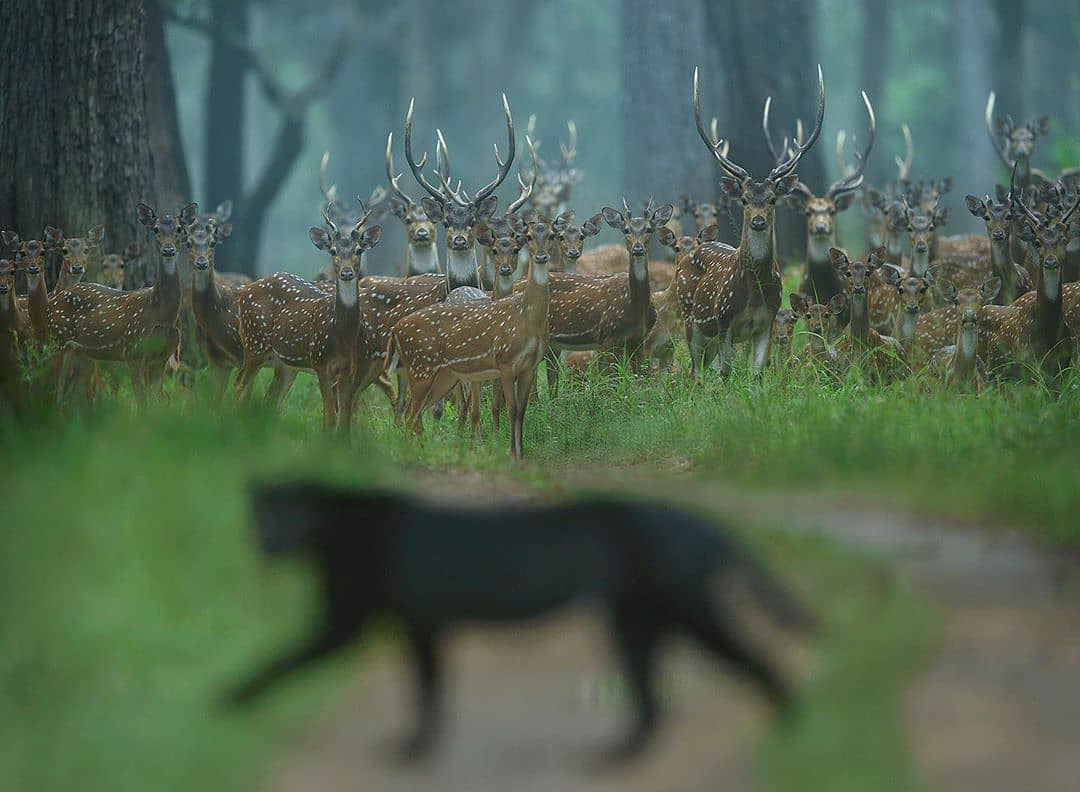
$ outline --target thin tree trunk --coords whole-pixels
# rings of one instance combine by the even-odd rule
[[[241,53],[224,39],[246,43],[249,27],[249,0],[210,0],[212,24],[225,36],[211,39],[211,60],[206,86],[205,111],[205,170],[203,199],[210,208],[225,200],[241,201],[244,190],[244,156],[247,80],[248,68]],[[246,250],[236,243],[222,246],[217,253],[216,264],[222,270],[235,270],[241,260],[247,262]]]
[[[863,27],[861,59],[861,80],[865,90],[876,107],[883,107],[884,99],[885,71],[889,64],[890,51],[889,8],[888,0],[865,0],[863,8]],[[867,163],[866,176],[868,183],[878,185],[892,179],[894,172],[892,155],[884,156],[878,151]],[[881,136],[891,140],[893,130],[887,130],[888,134]]]
[[[979,0],[954,0],[955,46],[954,50],[956,82],[955,124],[957,152],[955,177],[959,184],[983,184],[986,174],[995,172],[998,162],[983,124],[970,122],[982,116],[988,89],[988,76],[990,72],[986,48],[985,18]],[[983,227],[982,221],[977,221],[967,212],[962,212],[953,218],[958,230],[974,232]]]
[[[0,226],[15,230],[26,238],[39,238],[46,223],[57,226],[74,235],[96,224],[104,222],[112,248],[119,249],[135,239],[150,250],[150,239],[135,222],[135,204],[139,201],[157,204],[144,83],[144,17],[142,3],[125,0],[9,0],[0,19],[0,156],[5,165],[0,176]],[[131,286],[144,282],[147,256],[142,257],[143,267],[131,267],[125,274]]]
[[[991,66],[993,79],[992,89],[996,92],[998,113],[1011,114],[1015,119],[1026,118],[1027,109],[1024,105],[1024,75],[1022,51],[1022,44],[1027,12],[1027,0],[992,0],[997,23],[997,27],[993,42],[992,62]]]

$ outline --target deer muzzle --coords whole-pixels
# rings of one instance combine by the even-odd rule
[[[1002,229],[995,229],[991,234],[991,238],[995,241],[1005,241],[1005,231]]]
[[[430,241],[431,235],[430,230],[425,227],[419,227],[414,233],[414,237],[417,242],[423,242]]]
[[[926,253],[928,249],[927,243],[924,241],[918,241],[915,246],[915,251],[919,253]]]
[[[549,262],[550,258],[549,254],[545,253],[537,253],[534,257],[534,261],[539,264],[546,264]]]
[[[639,257],[645,255],[645,248],[643,244],[639,242],[633,245],[631,251],[633,256]]]
[[[455,250],[465,250],[467,247],[467,239],[465,235],[460,234],[456,234],[451,237],[451,247]]]
[[[166,244],[161,247],[160,252],[162,256],[169,257],[174,257],[177,252],[177,248],[172,244]]]
[[[205,271],[209,269],[209,261],[208,257],[204,256],[198,256],[193,263],[194,268],[199,271]]]
[[[767,225],[765,218],[759,215],[752,218],[750,225],[752,230],[760,232],[765,230]]]

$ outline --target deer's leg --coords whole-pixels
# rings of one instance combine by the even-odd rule
[[[454,395],[457,429],[460,433],[464,428],[467,417],[468,405],[471,400],[471,384],[463,381],[453,391]]]
[[[408,381],[404,372],[400,370],[396,371],[397,394],[394,404],[394,408],[395,418],[400,420],[405,410],[408,393]]]
[[[473,438],[478,438],[480,433],[480,399],[482,384],[481,382],[472,383],[469,406],[470,426],[471,433]]]
[[[281,412],[285,399],[291,388],[297,375],[297,370],[278,361],[273,366],[274,374],[266,393],[265,399],[267,403],[272,405],[274,410],[279,413]]]
[[[531,393],[532,387],[537,375],[536,368],[529,368],[513,381],[514,394],[512,406],[511,443],[511,455],[520,460],[523,456],[523,431],[524,419]]]
[[[755,338],[754,345],[753,374],[756,376],[760,376],[768,359],[771,339],[772,327],[771,323]]]
[[[324,372],[317,372],[317,379],[323,404],[323,424],[325,429],[330,429],[334,427],[338,419],[337,400],[338,396],[337,391],[337,387],[328,373]]]
[[[209,371],[212,383],[212,388],[214,403],[219,406],[222,403],[225,391],[227,387],[231,369],[225,366],[221,365],[210,364]]]
[[[717,357],[718,368],[722,376],[727,377],[730,373],[731,369],[732,349],[732,328],[729,326],[725,328],[718,328],[718,334],[720,339]]]
[[[245,352],[244,359],[238,372],[235,383],[235,389],[238,401],[245,404],[250,396],[250,390],[256,376],[264,361],[263,357]],[[278,369],[275,364],[275,375]]]
[[[545,352],[544,357],[546,380],[549,393],[549,398],[555,398],[557,395],[560,371],[559,370],[560,359],[559,352],[550,346]],[[536,378],[535,376],[531,379],[535,382]]]
[[[491,405],[493,429],[497,432],[501,429],[501,415],[504,406],[503,389],[500,381],[496,381],[492,383],[492,403]]]
[[[691,361],[691,372],[694,379],[700,381],[703,369],[707,366],[710,359],[710,341],[698,325],[692,323],[687,323],[687,340]]]

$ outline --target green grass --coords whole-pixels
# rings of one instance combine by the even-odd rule
[[[575,466],[690,466],[706,490],[715,480],[756,487],[844,490],[976,517],[1017,522],[1054,539],[1075,540],[1073,486],[1080,469],[1079,397],[1071,384],[1055,395],[1033,386],[1013,386],[965,396],[924,379],[884,387],[769,372],[759,382],[738,371],[728,382],[713,376],[695,387],[682,376],[569,379],[555,401],[543,394],[527,415],[527,465],[514,466],[507,460],[505,435],[486,431],[478,443],[458,435],[449,414],[419,440],[407,440],[389,418],[382,395],[369,392],[351,444],[321,434],[318,401],[310,378],[300,378],[282,418],[227,413],[221,418],[179,390],[166,405],[133,412],[125,391],[118,406],[30,430],[5,426],[0,443],[6,474],[0,488],[6,516],[0,547],[0,776],[17,788],[40,789],[252,788],[358,668],[346,658],[287,686],[247,717],[224,716],[212,708],[213,697],[261,656],[300,631],[312,607],[310,578],[300,565],[266,567],[255,558],[245,524],[245,486],[251,476],[290,473],[358,483],[407,483],[409,466],[509,471],[536,487],[558,493],[573,491]],[[933,638],[936,616],[911,592],[890,582],[881,565],[822,538],[753,530],[745,535],[817,605],[827,624],[823,672],[795,729],[770,733],[760,752],[760,769],[769,789],[909,789],[915,784],[896,702]]]

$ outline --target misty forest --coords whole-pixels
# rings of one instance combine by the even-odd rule
[[[9,0],[0,21],[0,366],[0,775],[20,789],[580,789],[1063,790],[1075,784],[1080,698],[1080,495],[1080,5],[1054,0],[504,0],[325,0]]]

